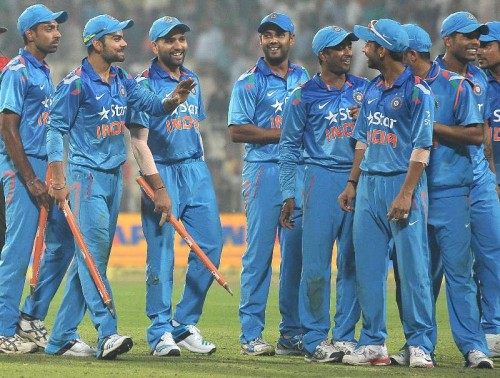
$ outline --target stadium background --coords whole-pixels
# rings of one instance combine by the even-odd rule
[[[55,11],[66,10],[70,15],[69,21],[61,26],[62,37],[59,50],[47,58],[51,67],[53,79],[56,84],[70,71],[79,65],[86,52],[81,39],[82,30],[88,19],[102,13],[107,13],[119,19],[134,19],[135,26],[124,33],[128,45],[124,67],[134,75],[147,67],[152,56],[148,35],[149,28],[153,21],[163,15],[176,16],[191,27],[191,31],[188,35],[189,49],[185,65],[199,74],[208,118],[201,125],[200,130],[204,141],[205,157],[213,176],[221,213],[225,243],[221,267],[239,267],[241,256],[245,249],[245,225],[240,191],[243,145],[230,142],[227,130],[227,109],[232,86],[239,75],[252,66],[261,54],[256,29],[262,17],[273,11],[288,13],[296,23],[296,42],[291,54],[292,60],[305,66],[312,75],[318,70],[317,59],[311,51],[311,40],[317,30],[324,26],[335,24],[351,30],[354,24],[367,24],[371,19],[392,18],[404,23],[417,23],[428,31],[433,41],[432,57],[443,51],[439,33],[440,24],[446,15],[459,10],[471,11],[482,22],[500,19],[500,0],[289,0],[285,1],[253,0],[59,0],[40,1],[0,0],[0,25],[8,27],[9,31],[0,38],[0,51],[7,56],[13,57],[22,45],[22,38],[17,34],[16,25],[18,16],[29,5],[43,3]],[[138,170],[131,153],[124,167],[124,192],[110,266],[140,268],[145,265],[145,244],[140,221],[140,193],[135,181]],[[351,73],[372,78],[376,72],[367,69],[362,51],[363,42],[354,43],[354,55]],[[178,238],[176,244],[176,266],[186,266],[188,247]],[[279,253],[275,253],[273,263],[275,267],[279,266]]]

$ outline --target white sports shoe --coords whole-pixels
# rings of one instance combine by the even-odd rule
[[[500,357],[500,334],[487,334],[485,335],[490,354],[489,353],[489,357]]]
[[[0,336],[0,353],[11,354],[20,354],[33,353],[37,351],[39,347],[35,343],[31,342],[27,342],[23,340],[20,336],[16,334],[17,335],[11,336]]]
[[[128,352],[132,348],[133,344],[131,337],[117,334],[113,334],[105,338],[99,343],[98,350],[98,359],[105,359],[110,360],[115,359],[119,355]]]
[[[326,339],[317,345],[312,354],[307,353],[305,356],[305,361],[308,362],[324,363],[335,362],[340,362],[344,354],[339,349],[335,347]]]
[[[493,369],[493,361],[488,358],[483,352],[476,350],[472,350],[468,352],[466,356],[465,367],[476,368],[486,368]]]
[[[433,368],[434,366],[432,359],[430,354],[425,353],[425,351],[419,347],[409,346],[409,366],[413,368]]]
[[[352,353],[355,349],[357,344],[356,342],[344,341],[336,341],[332,339],[331,344],[340,351],[344,353],[345,354],[343,355]]]
[[[216,347],[213,343],[207,342],[202,336],[199,329],[193,325],[185,325],[186,329],[191,333],[186,337],[177,341],[177,345],[185,348],[190,351],[195,353],[206,354],[211,354],[216,351]]]
[[[20,336],[28,339],[35,343],[38,346],[44,348],[48,345],[48,332],[45,326],[43,321],[36,319],[29,320],[24,314],[21,314],[17,325],[17,329],[16,333]]]
[[[94,347],[91,347],[83,341],[79,339],[76,339],[71,341],[53,355],[71,356],[74,357],[95,357],[98,350]]]
[[[342,360],[343,364],[356,365],[371,365],[378,366],[389,365],[391,361],[388,355],[386,345],[363,345],[354,350],[351,354],[345,355]]]
[[[259,356],[257,355],[266,356],[271,356],[275,354],[275,347],[259,337],[253,340],[246,344],[241,344],[241,354]]]
[[[404,348],[400,350],[398,354],[396,354],[390,355],[391,364],[396,365],[405,366],[409,366],[410,362],[410,354],[408,348]]]
[[[155,356],[180,356],[180,349],[175,342],[173,338],[171,333],[165,332],[156,346],[152,354]]]

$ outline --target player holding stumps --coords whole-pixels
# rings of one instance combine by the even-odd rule
[[[285,105],[284,114],[284,127],[280,141],[280,181],[284,202],[280,220],[283,227],[289,228],[298,227],[289,220],[294,218],[295,199],[295,173],[297,166],[302,160],[302,146],[304,146],[305,176],[304,183],[306,200],[303,205],[302,274],[299,295],[299,310],[304,331],[303,343],[306,361],[323,362],[340,362],[344,354],[352,352],[355,346],[354,331],[360,316],[360,308],[357,301],[354,250],[352,239],[352,213],[342,212],[336,201],[324,201],[328,197],[336,198],[344,188],[352,166],[355,141],[351,138],[355,120],[350,114],[359,110],[368,80],[348,74],[352,56],[352,42],[358,40],[354,34],[336,26],[328,26],[317,32],[311,45],[320,62],[321,72],[295,90]],[[330,320],[331,261],[333,246],[337,240],[337,268],[335,325],[332,330],[332,343],[328,339]]]
[[[143,111],[132,110],[128,121],[134,154],[141,149],[150,155],[150,162],[141,169],[143,175],[159,174],[162,183],[168,190],[172,204],[172,215],[183,221],[184,226],[215,265],[219,265],[222,247],[222,232],[215,193],[210,173],[204,159],[199,123],[206,117],[197,75],[183,65],[188,45],[185,33],[191,29],[174,17],[165,16],[154,21],[149,34],[155,56],[149,68],[136,77],[138,84],[162,97],[167,97],[182,80],[192,79],[197,86],[182,104],[170,115],[150,116]],[[160,215],[154,212],[155,204],[148,200],[142,202],[142,224],[147,243],[146,312],[151,321],[147,334],[148,342],[155,356],[175,356],[180,354],[179,344],[192,352],[207,354],[215,352],[215,345],[205,340],[196,326],[201,315],[207,292],[213,280],[212,276],[193,252],[189,255],[186,283],[182,297],[172,318],[172,292],[174,261],[174,230],[171,224],[159,225]]]
[[[432,296],[428,271],[429,261],[426,224],[427,185],[424,171],[432,144],[432,128],[434,105],[429,87],[402,64],[403,53],[408,47],[408,37],[399,23],[388,19],[370,21],[368,27],[354,26],[354,32],[356,36],[367,41],[363,51],[367,58],[368,67],[379,70],[381,75],[372,80],[365,93],[364,100],[357,120],[353,137],[357,141],[353,166],[345,189],[338,198],[342,210],[354,211],[354,196],[356,200],[353,229],[358,300],[363,314],[363,324],[359,341],[354,352],[343,357],[343,363],[354,365],[389,365],[390,361],[385,344],[386,336],[386,286],[389,243],[392,237],[395,244],[399,268],[403,278],[401,282],[403,313],[403,326],[410,350],[410,366],[427,367],[433,364],[429,354],[433,349],[432,336]]]
[[[179,83],[169,99],[162,99],[141,87],[122,69],[111,64],[124,61],[124,50],[126,46],[123,31],[134,24],[131,20],[121,22],[107,15],[100,15],[88,21],[83,32],[83,40],[88,50],[88,57],[58,85],[54,99],[54,107],[51,113],[51,121],[47,134],[47,148],[52,175],[52,184],[50,192],[61,209],[71,195],[70,202],[78,224],[110,295],[112,290],[105,274],[115,230],[122,190],[121,167],[126,158],[124,139],[125,117],[129,107],[143,109],[154,115],[168,114],[186,99],[194,85],[192,78]],[[77,338],[76,329],[84,315],[85,307],[69,306],[77,298],[84,298],[92,320],[98,332],[97,358],[114,359],[117,355],[127,352],[132,346],[132,338],[117,333],[117,320],[104,305],[81,254],[78,250],[75,260],[70,269],[62,304],[57,314],[46,353],[59,355],[73,339]],[[170,215],[171,207],[167,192],[157,174],[145,177],[155,190],[155,203],[158,211]],[[67,175],[63,168],[63,134],[69,134],[69,147]],[[138,159],[141,169],[144,159]]]

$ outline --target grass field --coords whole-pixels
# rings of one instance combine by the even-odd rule
[[[239,290],[239,277],[236,271],[224,272],[235,294],[233,298],[216,283],[211,288],[199,326],[204,336],[217,345],[217,352],[210,356],[201,356],[183,350],[180,357],[160,358],[151,356],[144,336],[148,321],[144,311],[145,295],[142,272],[118,271],[111,275],[119,321],[119,332],[133,336],[134,346],[130,353],[120,356],[116,361],[100,361],[92,358],[80,359],[48,356],[41,352],[31,355],[18,356],[12,355],[0,355],[0,377],[104,377],[108,376],[125,377],[157,377],[166,376],[189,377],[226,376],[264,377],[281,376],[337,376],[344,377],[399,376],[414,376],[455,377],[466,374],[470,377],[498,377],[498,372],[492,371],[466,369],[462,367],[462,357],[454,345],[448,323],[444,296],[439,299],[438,318],[440,329],[437,351],[438,366],[431,370],[418,370],[401,367],[354,367],[337,364],[306,364],[302,357],[251,357],[240,355],[238,310]],[[390,353],[395,353],[404,342],[394,298],[394,289],[391,278],[388,296],[388,326],[389,336],[387,344]],[[265,339],[274,343],[278,336],[279,313],[277,303],[277,277],[274,275],[267,309]],[[81,337],[90,344],[96,344],[96,332],[87,316],[80,328]],[[60,302],[60,290],[51,308],[46,324],[50,328],[57,308]],[[175,277],[176,287],[174,297],[178,300],[183,284],[181,271]]]

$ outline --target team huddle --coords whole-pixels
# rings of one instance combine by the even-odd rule
[[[449,319],[454,341],[470,368],[493,368],[491,357],[500,357],[500,75],[500,22],[479,23],[468,11],[449,14],[440,29],[446,51],[432,62],[430,37],[420,26],[383,19],[371,21],[367,27],[355,25],[352,33],[334,25],[321,28],[311,41],[321,69],[311,79],[306,69],[288,60],[296,29],[286,14],[271,13],[257,26],[263,57],[235,82],[228,110],[229,136],[234,143],[245,143],[242,192],[247,224],[247,249],[242,260],[240,312],[242,355],[297,355],[312,363],[339,362],[350,365],[401,365],[432,369],[437,341],[436,302],[444,276]],[[112,63],[125,61],[125,30],[133,27],[133,20],[120,21],[108,15],[95,16],[86,23],[82,36],[89,55],[54,88],[45,57],[57,51],[61,33],[58,27],[69,18],[65,11],[54,12],[40,4],[31,6],[20,15],[17,28],[25,47],[5,66],[0,77],[0,166],[5,202],[6,235],[0,258],[0,353],[32,353],[43,347],[46,354],[113,359],[133,348],[132,337],[119,334],[111,287],[106,275],[122,192],[122,166],[126,160],[125,129],[129,129],[133,154],[143,177],[155,194],[151,201],[144,195],[141,204],[142,227],[147,243],[146,312],[151,321],[146,339],[154,356],[180,356],[182,347],[193,353],[212,354],[217,346],[204,339],[197,326],[213,276],[191,251],[182,297],[173,311],[174,229],[167,219],[178,218],[214,265],[218,267],[224,242],[213,182],[204,158],[199,124],[206,117],[197,75],[184,66],[189,26],[172,16],[159,17],[148,31],[154,56],[149,67],[135,77]],[[277,232],[281,250],[279,294],[280,334],[276,347],[262,338],[270,283],[273,248]],[[386,289],[388,265],[393,260],[399,313],[406,340],[398,354],[389,355],[386,346]],[[19,311],[25,279],[41,217],[46,210],[45,251],[39,265],[38,280]],[[353,42],[363,40],[368,67],[381,72],[373,81],[350,74]],[[44,324],[50,303],[67,272],[64,294],[50,334]],[[88,345],[77,332],[87,309],[98,335],[97,348]],[[334,242],[337,247],[336,299],[333,328],[330,321],[331,265]],[[77,237],[72,228],[78,227],[91,255],[91,266]],[[68,212],[75,214],[76,226],[68,226]],[[356,340],[355,329],[361,318],[361,333]],[[68,134],[67,149],[62,140]]]

